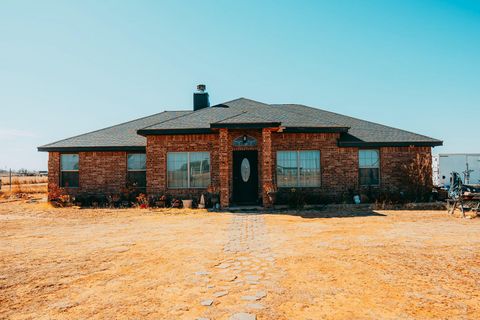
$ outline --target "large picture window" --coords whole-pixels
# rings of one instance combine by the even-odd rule
[[[207,188],[210,184],[210,152],[169,152],[167,155],[167,182],[169,188]]]
[[[127,185],[132,186],[138,188],[146,188],[146,154],[138,153],[132,154],[127,154]]]
[[[375,185],[379,185],[380,173],[380,167],[379,150],[359,150],[359,181],[360,185],[364,186]]]
[[[60,172],[61,170],[60,179],[60,183],[61,187],[71,188],[75,188],[79,187],[79,154],[61,154],[60,165]]]
[[[278,187],[318,187],[321,183],[320,160],[320,151],[316,150],[312,150],[308,151],[277,151],[277,183]]]

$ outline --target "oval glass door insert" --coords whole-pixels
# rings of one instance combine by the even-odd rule
[[[249,180],[250,174],[250,164],[248,159],[246,158],[245,157],[242,161],[241,166],[241,173],[242,179],[245,183],[246,182]]]

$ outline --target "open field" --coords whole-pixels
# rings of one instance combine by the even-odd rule
[[[10,186],[3,185],[2,189],[0,192],[0,199],[6,197],[8,197],[12,195],[21,194],[31,194],[46,193],[47,191],[47,183],[38,183],[36,184],[12,184],[12,188],[10,190]]]
[[[258,319],[478,319],[480,311],[480,219],[469,220],[453,218],[440,211],[381,211],[345,218],[306,218],[288,215],[238,215],[197,210],[77,209],[54,209],[45,203],[22,202],[0,203],[0,318],[15,319],[76,319],[81,318],[106,319],[195,319],[199,317],[226,319],[237,312],[256,314]]]
[[[38,176],[16,176],[12,177],[12,182],[10,187],[10,182],[9,177],[2,176],[4,177],[0,177],[2,181],[2,187],[0,191],[0,198],[5,197],[12,195],[24,193],[32,194],[47,193],[48,177]]]
[[[19,184],[41,184],[45,183],[45,185],[48,181],[48,177],[44,176],[12,176],[12,185]],[[0,180],[2,180],[2,184],[5,185],[9,185],[10,181],[8,176],[0,176]]]

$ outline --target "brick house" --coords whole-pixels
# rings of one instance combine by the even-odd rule
[[[69,194],[89,193],[104,194],[120,193],[129,182],[149,195],[167,194],[179,197],[198,196],[210,187],[220,191],[220,203],[222,207],[245,204],[267,204],[268,200],[265,186],[273,186],[277,188],[301,188],[312,194],[337,200],[348,190],[357,190],[368,186],[379,189],[402,190],[402,179],[399,167],[419,156],[431,162],[431,147],[442,145],[442,141],[402,130],[298,104],[268,104],[241,98],[210,107],[208,95],[200,85],[200,90],[194,94],[193,111],[166,111],[150,116],[41,146],[37,150],[49,152],[48,169],[49,192],[55,188],[61,188]]]

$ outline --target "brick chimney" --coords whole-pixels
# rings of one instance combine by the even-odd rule
[[[200,85],[197,85],[197,90],[198,91],[193,94],[193,110],[195,111],[200,110],[204,108],[210,107],[209,96],[209,95],[206,91],[206,85],[202,84],[198,84]]]

